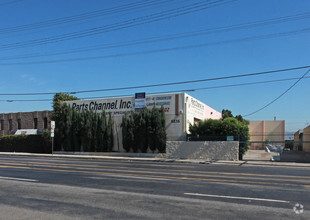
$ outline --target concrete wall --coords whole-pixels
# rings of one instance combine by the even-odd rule
[[[213,141],[207,142],[199,142],[171,141],[167,141],[166,148],[166,157],[169,159],[192,159],[215,160],[238,160],[239,152],[239,142],[235,141],[211,142]]]

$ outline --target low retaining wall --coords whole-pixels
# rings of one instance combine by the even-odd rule
[[[238,160],[239,156],[239,142],[235,141],[211,141],[205,142],[173,141],[167,141],[166,148],[166,157],[169,159],[201,159],[210,161],[215,160],[227,160],[234,161]]]

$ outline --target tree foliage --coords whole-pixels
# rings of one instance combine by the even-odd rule
[[[56,93],[53,98],[53,110],[51,118],[51,120],[55,121],[56,128],[55,131],[55,145],[57,150],[63,149],[63,146],[65,138],[65,134],[58,131],[60,129],[64,131],[65,122],[66,118],[64,114],[63,113],[63,102],[65,101],[80,100],[76,97],[65,93]]]
[[[158,109],[154,106],[151,110],[143,109],[138,112],[132,112],[129,116],[125,115],[122,119],[122,129],[123,147],[128,153],[131,149],[134,152],[145,152],[149,149],[153,152],[157,151],[160,152],[165,152],[166,146],[166,136],[165,121],[164,108]]]
[[[243,157],[242,156],[248,149],[249,132],[248,123],[241,115],[233,116],[231,111],[223,108],[222,114],[223,118],[219,120],[210,119],[198,122],[197,124],[191,125],[189,129],[191,137],[197,138],[201,140],[216,141],[225,141],[228,136],[234,136],[234,141],[240,141],[239,146],[239,157]]]
[[[60,114],[60,120],[59,127],[58,131],[62,139],[62,150],[69,151],[78,151],[95,152],[112,151],[113,147],[113,121],[110,113],[107,121],[106,113],[98,114],[92,111],[84,110],[80,112],[73,109],[68,105],[64,104],[62,107]]]

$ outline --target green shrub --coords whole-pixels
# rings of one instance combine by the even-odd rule
[[[40,135],[16,135],[4,136],[0,138],[0,151],[3,152],[16,152],[37,153],[51,153],[51,140],[49,131],[45,131],[47,132],[44,132]]]

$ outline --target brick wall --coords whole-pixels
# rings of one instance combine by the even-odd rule
[[[37,111],[33,112],[29,112],[9,113],[1,113],[0,116],[0,136],[9,135],[15,132],[16,130],[21,129],[34,129],[43,130],[50,129],[50,117],[52,112],[50,111]]]

